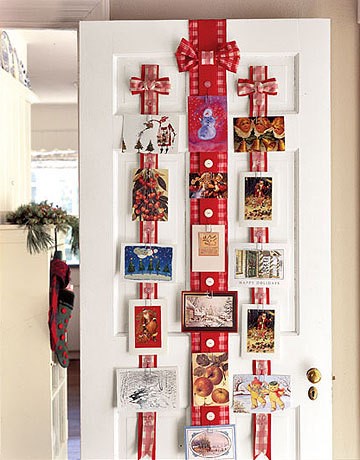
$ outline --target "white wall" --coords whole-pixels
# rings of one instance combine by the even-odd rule
[[[78,127],[77,104],[34,104],[32,107],[32,150],[40,151],[42,149],[50,151],[55,149],[64,150],[69,149],[78,150]]]

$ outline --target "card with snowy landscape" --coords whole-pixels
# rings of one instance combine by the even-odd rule
[[[262,173],[259,177],[259,173],[251,172],[247,172],[240,175],[240,207],[239,220],[241,226],[256,227],[268,227],[276,224],[277,211],[276,206],[277,202],[276,193],[276,185],[277,176],[272,173]]]
[[[224,460],[236,460],[235,425],[214,425],[210,426],[185,426],[185,459],[189,460],[194,459],[212,459],[214,458]]]
[[[236,332],[238,323],[237,318],[237,291],[225,292],[200,292],[182,291],[182,332],[209,331]]]
[[[236,152],[265,151],[285,151],[285,125],[283,116],[278,117],[239,117],[233,119],[234,137],[234,151]]]
[[[156,244],[122,244],[121,251],[121,272],[124,279],[139,282],[165,282],[174,281],[175,276],[174,269],[174,246],[168,246]]]
[[[129,351],[133,354],[159,354],[166,350],[167,335],[166,330],[166,299],[135,299],[129,301]]]
[[[117,408],[132,411],[148,412],[165,411],[178,408],[178,373],[176,367],[159,367],[157,368],[130,368],[124,369],[120,368],[116,369],[117,383]]]
[[[178,149],[179,115],[170,114],[150,115],[124,115],[122,143],[121,148],[123,153],[156,153],[160,154],[177,153]]]
[[[261,304],[244,304],[242,307],[242,332],[241,336],[242,342],[242,357],[256,359],[271,359],[279,356],[279,311],[277,306]]]
[[[188,130],[189,152],[218,152],[227,151],[227,100],[226,96],[189,96],[188,101]]]
[[[291,377],[288,375],[262,375],[241,374],[234,375],[233,384],[233,409],[235,413],[269,413],[283,411],[291,406]]]

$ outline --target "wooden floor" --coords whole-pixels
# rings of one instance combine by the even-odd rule
[[[68,460],[80,460],[80,360],[71,360],[68,369]]]

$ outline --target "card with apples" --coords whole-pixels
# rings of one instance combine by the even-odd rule
[[[229,388],[228,365],[228,353],[224,352],[213,352],[209,353],[192,353],[192,371],[193,393],[193,406],[215,406],[228,405],[229,401]]]

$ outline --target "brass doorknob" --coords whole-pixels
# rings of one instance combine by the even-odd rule
[[[316,400],[318,396],[318,391],[316,387],[315,386],[311,386],[308,391],[308,395],[311,400]]]
[[[321,375],[320,371],[316,368],[310,368],[307,372],[307,374],[306,375],[309,381],[314,384],[320,382],[322,376]]]

